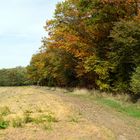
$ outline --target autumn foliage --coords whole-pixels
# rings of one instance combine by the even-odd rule
[[[135,72],[135,68],[140,64],[140,25],[139,12],[140,4],[139,0],[66,0],[63,2],[59,2],[56,6],[55,14],[53,19],[46,22],[45,29],[48,33],[48,37],[44,37],[42,41],[42,46],[38,54],[33,55],[30,65],[28,67],[28,72],[30,77],[34,82],[34,84],[44,85],[51,86],[72,87],[79,86],[79,87],[96,88],[101,90],[124,91],[130,91],[130,85],[132,73]]]

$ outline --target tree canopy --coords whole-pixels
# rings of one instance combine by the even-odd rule
[[[29,74],[30,79],[36,84],[51,86],[69,86],[67,87],[76,86],[91,88],[94,88],[107,91],[124,91],[128,92],[131,91],[130,84],[131,84],[132,74],[140,63],[140,17],[139,10],[140,6],[139,0],[70,0],[66,0],[62,2],[59,2],[56,6],[55,14],[53,19],[47,21],[45,27],[44,27],[49,36],[43,38],[42,42],[42,46],[39,53],[33,55],[31,62],[27,69]]]
[[[18,86],[27,85],[31,84],[31,83],[28,78],[27,73],[27,69],[22,67],[15,67],[17,68],[5,69],[1,69],[0,72],[0,86]]]

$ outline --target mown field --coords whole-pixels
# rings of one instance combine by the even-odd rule
[[[0,140],[140,140],[140,108],[139,104],[134,105],[131,103],[124,103],[113,98],[109,97],[103,97],[99,96],[91,95],[85,90],[79,90],[71,92],[63,89],[50,89],[46,87],[0,87]]]

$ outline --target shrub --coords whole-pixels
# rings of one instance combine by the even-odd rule
[[[133,93],[138,95],[139,93],[140,95],[140,67],[139,65],[136,69],[136,70],[133,74],[131,80],[131,89]]]

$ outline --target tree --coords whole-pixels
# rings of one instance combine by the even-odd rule
[[[135,41],[130,44],[127,40],[131,41],[130,40],[129,36],[135,40],[139,39],[139,33],[138,27],[136,27],[135,23],[132,24],[133,28],[131,31],[130,27],[129,22],[133,22],[137,21],[137,25],[138,23],[139,5],[138,0],[71,0],[67,0],[57,4],[54,17],[53,19],[46,22],[45,29],[48,33],[49,37],[44,37],[42,41],[43,44],[40,52],[33,56],[31,63],[29,67],[29,74],[32,79],[37,83],[41,83],[43,85],[48,85],[49,82],[54,86],[68,86],[72,85],[77,86],[82,86],[90,88],[97,88],[103,90],[109,90],[115,87],[119,82],[124,85],[124,89],[128,89],[131,74],[136,66],[139,62],[139,60],[137,56],[139,52],[139,48],[135,46],[137,46]],[[132,44],[136,48],[131,52],[135,52],[132,63],[128,66],[123,61],[125,60],[129,63],[128,57],[126,57],[127,53],[130,54],[132,48]],[[126,40],[126,42],[121,42],[116,38],[117,33],[121,40],[121,34],[124,34],[123,40]],[[128,49],[125,49],[125,43],[129,45]],[[125,67],[129,68],[127,71]],[[133,29],[135,33],[133,35]],[[117,48],[118,45],[121,48]],[[119,57],[121,54],[121,60]],[[137,20],[135,19],[137,16]]]
[[[111,46],[110,59],[111,60],[110,62],[114,64],[114,85],[120,90],[129,90],[129,85],[131,78],[132,73],[137,66],[139,63],[140,65],[140,27],[140,20],[136,19],[132,20],[127,20],[129,21],[122,20],[119,22],[117,22],[113,28],[113,31],[112,31],[110,36],[113,40],[110,45]],[[118,84],[118,88],[117,86]]]
[[[0,72],[0,86],[18,86],[27,85],[31,84],[27,76],[27,69],[23,67],[15,67],[17,68],[7,69],[1,69]]]

